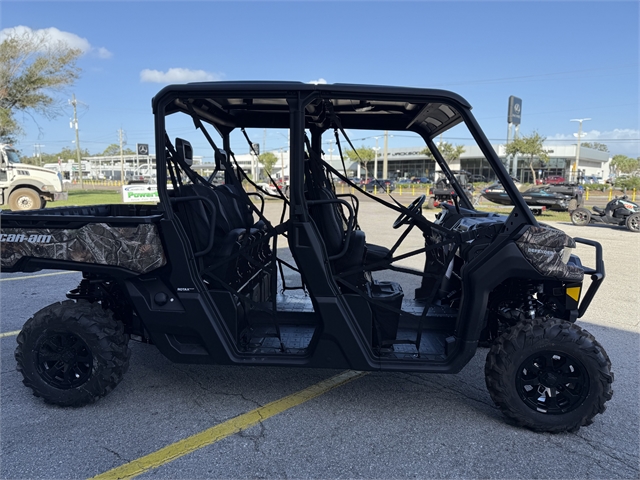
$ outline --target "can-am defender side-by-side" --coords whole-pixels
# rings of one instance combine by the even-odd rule
[[[612,396],[611,362],[601,345],[574,321],[584,315],[605,275],[601,247],[596,242],[571,238],[557,229],[539,225],[472,115],[470,105],[458,95],[442,90],[353,85],[313,85],[290,82],[218,82],[167,86],[153,100],[159,205],[104,205],[2,214],[2,271],[31,272],[46,268],[83,271],[83,279],[66,301],[43,308],[27,321],[17,339],[16,359],[25,384],[46,401],[60,405],[83,405],[104,396],[118,384],[129,365],[129,339],[153,343],[171,361],[190,363],[343,368],[367,371],[458,373],[476,353],[480,340],[491,345],[486,362],[486,384],[493,400],[514,423],[539,431],[570,431],[589,424]],[[455,193],[432,222],[420,214],[426,196],[419,196],[406,208],[392,196],[371,196],[324,159],[321,144],[331,138],[340,152],[352,145],[347,130],[410,132],[425,142]],[[458,125],[466,127],[515,205],[509,216],[476,211],[433,140]],[[232,148],[252,148],[251,129],[286,131],[290,139],[288,196],[279,189],[274,195],[282,205],[282,212],[268,218],[264,195],[249,194],[244,187],[254,182],[235,157]],[[373,245],[360,227],[360,201],[374,202],[399,214],[392,227],[399,231],[394,245]],[[169,136],[180,120],[188,120],[215,155],[215,171],[206,178],[192,169],[193,147],[189,141]],[[572,252],[578,242],[596,250],[596,268],[586,268]],[[422,233],[423,247],[411,250],[402,246],[412,231]],[[406,291],[390,275],[415,277],[415,292]],[[337,195],[334,188],[336,178],[348,183],[356,194]],[[402,262],[412,258],[425,265],[419,271]],[[211,179],[224,172],[225,184],[214,184]]]

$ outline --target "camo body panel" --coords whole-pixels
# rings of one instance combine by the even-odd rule
[[[146,273],[166,264],[166,259],[156,225],[150,224],[141,224],[134,227],[116,227],[100,223],[86,225],[78,229],[48,229],[8,228],[2,229],[1,258],[0,267],[5,268],[13,267],[22,257],[28,257],[115,266],[141,273]],[[28,241],[29,238],[35,239],[44,236],[51,236],[48,242]],[[20,238],[25,237],[24,241],[11,241],[7,239]]]
[[[575,248],[576,244],[574,240],[563,232],[557,229],[540,226],[531,226],[516,240],[516,244],[528,261],[543,275],[557,278],[562,280],[579,282],[583,282],[584,272],[580,267],[569,264],[565,264],[562,260],[564,247]]]

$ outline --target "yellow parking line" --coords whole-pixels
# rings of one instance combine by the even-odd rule
[[[18,331],[4,332],[6,333],[0,333],[0,338],[8,337],[18,335],[20,332],[20,330],[16,330]]]
[[[96,476],[91,479],[118,479],[131,478],[168,463],[181,457],[253,426],[269,418],[323,394],[335,388],[367,374],[367,372],[353,371],[348,370],[298,392],[241,415],[196,434],[162,448],[152,453]]]
[[[50,273],[35,275],[18,277],[10,278],[0,279],[0,282],[4,281],[8,281],[19,280],[36,278],[50,276],[67,274],[74,273],[80,273],[76,271],[64,271],[62,272],[58,272]]]

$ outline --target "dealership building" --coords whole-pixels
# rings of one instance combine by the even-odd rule
[[[533,166],[538,177],[558,175],[572,181],[582,177],[592,176],[605,179],[609,176],[609,153],[580,146],[579,158],[577,154],[577,145],[544,145],[549,159],[543,163],[535,156]],[[422,153],[424,147],[405,147],[403,148],[389,148],[387,158],[387,177],[394,178],[428,177],[432,178],[439,169],[434,161]],[[451,170],[464,170],[472,175],[485,177],[487,181],[495,180],[495,176],[479,147],[467,145],[459,160],[450,163]],[[533,183],[532,174],[529,164],[529,158],[518,156],[517,161],[517,169],[511,173],[523,183]],[[512,171],[513,159],[507,157],[504,144],[491,145],[508,170]],[[377,162],[376,178],[384,178],[384,166],[383,155],[380,155]],[[364,169],[358,169],[357,163],[351,163],[348,168],[353,176],[364,177]],[[376,170],[375,161],[367,164],[370,177]],[[333,163],[336,169],[341,162],[334,158]]]

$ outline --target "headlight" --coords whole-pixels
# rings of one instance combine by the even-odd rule
[[[562,252],[562,261],[565,265],[568,262],[574,249],[575,248],[568,247],[564,247],[563,251]]]

